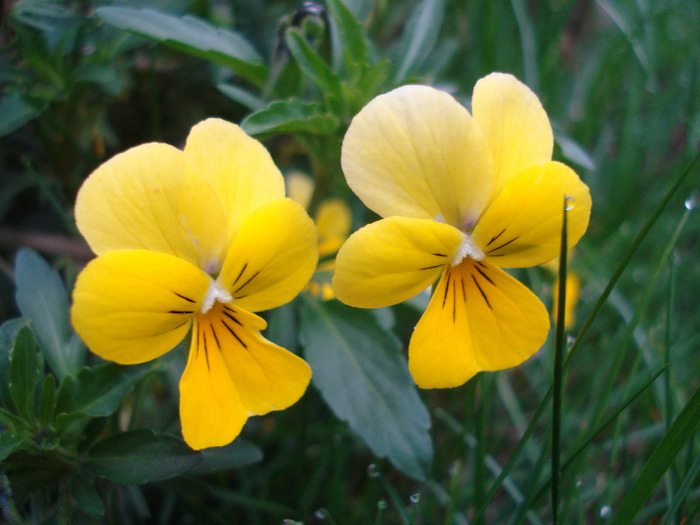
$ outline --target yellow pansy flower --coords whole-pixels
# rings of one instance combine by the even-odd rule
[[[180,415],[184,440],[194,449],[229,444],[239,433],[248,417],[286,408],[298,400],[310,382],[311,368],[300,358],[260,336],[267,323],[255,313],[287,303],[303,289],[317,265],[317,234],[314,224],[300,205],[285,197],[284,179],[265,148],[235,125],[218,119],[208,119],[192,128],[183,151],[162,143],[144,144],[117,155],[96,169],[86,180],[78,193],[75,210],[77,226],[98,257],[89,263],[77,279],[73,295],[72,323],[93,353],[121,364],[137,364],[157,358],[172,349],[192,330],[189,358],[180,383]]]
[[[329,300],[335,298],[330,282],[335,266],[335,260],[332,256],[336,253],[348,236],[351,228],[352,216],[350,209],[342,199],[331,198],[322,201],[314,218],[317,227],[319,240],[318,247],[320,261],[315,275],[308,286],[309,291],[315,296],[324,300]],[[314,183],[310,177],[298,171],[293,171],[286,176],[287,192],[289,197],[308,209],[314,189]]]
[[[565,305],[564,326],[568,331],[574,324],[576,319],[575,310],[579,300],[580,292],[580,280],[576,272],[568,271],[566,279],[566,294]],[[558,274],[559,268],[559,258],[556,258],[542,265],[546,269],[556,278],[552,293],[553,301],[552,312],[556,323],[558,308],[559,284]]]
[[[549,328],[548,312],[540,300],[502,268],[530,267],[558,256],[564,198],[568,196],[573,207],[568,213],[568,240],[572,247],[586,231],[591,205],[589,189],[569,167],[552,161],[553,137],[549,120],[536,95],[510,74],[494,73],[476,82],[472,99],[472,115],[450,95],[428,86],[403,86],[372,100],[352,121],[342,144],[342,167],[350,187],[369,208],[384,218],[353,233],[337,254],[333,287],[339,300],[355,307],[374,308],[398,303],[412,297],[439,279],[427,309],[416,326],[409,345],[409,368],[418,386],[426,388],[459,386],[479,371],[501,369],[518,365],[536,352],[545,341]]]

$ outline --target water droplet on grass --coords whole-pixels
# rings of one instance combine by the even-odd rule
[[[689,210],[692,210],[696,208],[698,204],[698,200],[696,195],[692,195],[692,196],[686,199],[684,203],[685,208]]]
[[[612,515],[612,508],[608,505],[604,505],[600,510],[600,517],[604,519],[609,519]]]
[[[367,469],[367,473],[370,478],[376,478],[380,476],[380,472],[376,464],[372,463],[368,465]]]
[[[410,502],[413,504],[417,504],[420,500],[420,492],[416,492],[412,494],[411,494],[409,498]]]
[[[575,200],[573,197],[566,195],[565,197],[566,205],[566,209],[567,211],[571,211],[575,206]]]
[[[324,508],[320,508],[315,511],[314,516],[317,520],[322,521],[326,520],[328,516],[328,511]]]

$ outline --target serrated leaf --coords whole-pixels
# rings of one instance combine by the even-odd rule
[[[273,133],[306,132],[318,135],[329,135],[334,133],[340,125],[339,119],[326,111],[321,103],[309,103],[296,99],[289,100],[273,102],[268,106],[250,115],[241,123],[241,127],[250,135]]]
[[[348,422],[353,431],[359,434],[377,456],[386,457],[403,473],[419,481],[426,478],[432,461],[433,451],[429,432],[430,424],[429,415],[417,392],[396,339],[380,327],[371,312],[351,308],[336,302],[324,303],[309,301],[302,310],[300,334],[305,356],[313,371],[312,381],[336,416]]]
[[[326,0],[330,21],[333,58],[336,70],[340,69],[341,60],[350,76],[354,72],[362,70],[370,64],[369,48],[363,27],[352,12],[347,8],[341,0]]]
[[[338,101],[341,94],[341,85],[340,81],[336,75],[308,42],[303,34],[297,28],[288,28],[285,34],[285,40],[290,53],[301,70],[308,77],[316,84],[321,92],[331,100]]]
[[[263,456],[262,451],[255,444],[240,438],[238,438],[231,443],[225,446],[208,448],[201,451],[202,461],[189,472],[193,474],[209,474],[237,468],[257,462],[261,460]]]
[[[90,451],[87,458],[86,467],[91,473],[118,483],[137,485],[172,478],[189,471],[202,460],[201,454],[191,449],[181,440],[172,436],[158,435],[148,430],[136,430],[118,434],[97,443]]]
[[[11,398],[8,386],[8,375],[10,354],[16,338],[19,332],[23,327],[27,327],[29,323],[28,319],[16,318],[7,321],[0,326],[0,406],[9,409],[14,408]]]
[[[16,433],[5,430],[0,433],[0,461],[4,461],[7,457],[21,446],[22,442],[22,437]]]
[[[179,50],[227,67],[257,85],[262,85],[267,75],[267,69],[260,55],[245,38],[230,30],[216,27],[202,20],[189,15],[177,16],[147,8],[111,7],[113,6],[96,8],[95,13],[106,22],[146,38],[152,39]]]
[[[31,330],[27,327],[23,327],[18,333],[10,353],[8,374],[10,394],[18,413],[29,422],[36,419],[34,408],[37,389],[42,373],[42,365]]]
[[[136,383],[155,367],[152,363],[137,365],[124,366],[111,363],[104,363],[91,368],[85,368],[78,374],[77,379],[76,391],[70,411],[96,417],[107,416],[116,411],[124,398],[128,395]]]
[[[424,0],[415,11],[406,27],[400,65],[395,76],[395,83],[401,83],[411,71],[425,59],[436,43],[441,29],[445,11],[445,0]]]
[[[16,257],[15,280],[17,288],[16,297],[17,303],[24,317],[31,319],[34,334],[47,362],[59,379],[69,374],[77,372],[84,363],[85,348],[74,335],[69,320],[69,300],[65,287],[58,273],[51,269],[47,262],[34,251],[23,247]]]

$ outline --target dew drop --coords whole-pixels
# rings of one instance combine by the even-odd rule
[[[565,198],[566,203],[565,207],[567,211],[571,211],[575,206],[575,200],[573,197],[566,195]]]
[[[303,523],[299,521],[291,519],[283,519],[282,521],[282,525],[303,525]]]
[[[583,484],[583,481],[581,479],[577,479],[575,484],[576,488],[581,488]]]
[[[572,347],[576,340],[576,337],[571,334],[568,334],[566,338],[567,346],[567,352]]]
[[[696,208],[698,204],[698,200],[696,195],[692,195],[692,196],[688,198],[684,201],[684,205],[687,210],[692,210]]]
[[[317,520],[321,521],[325,521],[328,517],[328,513],[326,509],[324,508],[319,508],[314,512],[314,516]]]
[[[409,499],[412,504],[416,504],[419,503],[420,499],[420,492],[414,492],[414,493],[410,495]]]
[[[380,476],[380,472],[376,464],[372,463],[368,465],[367,469],[367,473],[370,478],[376,478]]]
[[[604,519],[609,519],[612,515],[612,508],[608,505],[604,505],[600,510],[600,517]]]

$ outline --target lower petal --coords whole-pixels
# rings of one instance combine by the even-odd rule
[[[184,338],[212,279],[196,266],[174,256],[142,250],[109,251],[90,262],[78,277],[74,291],[71,318],[76,331],[92,351],[103,358],[122,364],[142,363],[158,357],[170,350]]]
[[[437,287],[425,312],[417,325],[409,346],[409,367],[417,385],[423,388],[441,388],[460,386],[479,371],[504,369],[518,365],[534,354],[546,340],[549,324],[547,311],[539,299],[523,285],[503,271],[487,263],[467,259],[461,264],[446,271]]]

